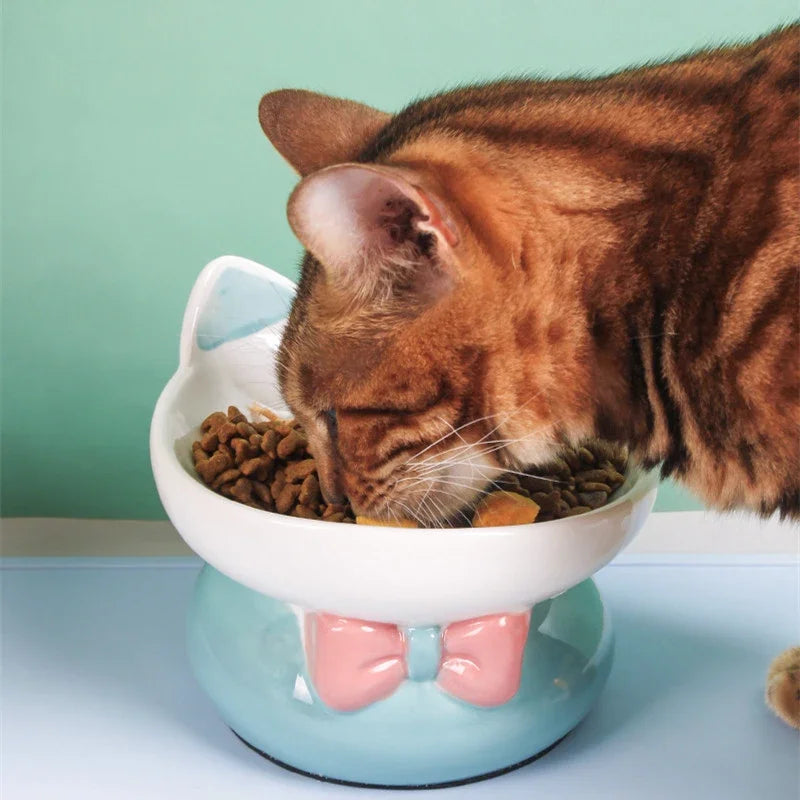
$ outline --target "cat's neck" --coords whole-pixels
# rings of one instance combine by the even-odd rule
[[[670,441],[669,419],[673,411],[667,404],[662,365],[671,338],[680,332],[671,329],[669,317],[676,290],[682,284],[690,241],[686,234],[686,216],[694,201],[692,181],[681,167],[657,178],[657,186],[630,183],[621,188],[596,176],[579,192],[576,184],[586,176],[573,174],[566,181],[549,172],[549,198],[543,200],[539,185],[534,190],[514,261],[525,273],[527,305],[542,297],[558,297],[558,303],[539,307],[540,327],[551,333],[545,342],[551,371],[565,370],[575,379],[569,383],[553,382],[553,406],[576,409],[576,415],[564,428],[629,443],[643,460],[656,463],[668,457]],[[571,400],[577,386],[583,392],[583,404]],[[563,340],[552,331],[568,331]]]

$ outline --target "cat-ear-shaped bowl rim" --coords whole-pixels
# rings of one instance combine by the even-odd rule
[[[217,286],[219,280],[226,271],[234,270],[285,289],[289,294],[294,295],[297,287],[290,279],[267,267],[251,260],[233,255],[225,255],[217,258],[210,262],[201,270],[191,290],[184,313],[181,329],[179,349],[179,370],[188,368],[196,359],[201,350],[198,343],[198,329],[203,311],[205,310]]]
[[[352,525],[297,518],[248,507],[209,490],[193,472],[189,451],[202,417],[190,419],[182,405],[188,384],[204,366],[196,345],[198,320],[219,276],[231,267],[293,289],[289,280],[253,262],[230,256],[215,259],[201,272],[190,295],[182,327],[179,367],[158,398],[150,430],[151,461],[158,491],[167,514],[185,541],[201,558],[226,575],[252,589],[310,610],[326,610],[357,618],[408,625],[441,624],[488,614],[524,609],[563,592],[587,578],[611,560],[640,529],[654,504],[658,475],[631,467],[625,485],[608,505],[582,515],[549,522],[492,528],[420,529]]]

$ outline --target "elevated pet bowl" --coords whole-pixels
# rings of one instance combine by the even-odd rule
[[[181,334],[179,367],[161,394],[153,416],[150,440],[152,466],[161,500],[176,529],[206,563],[198,579],[188,625],[189,654],[195,674],[228,725],[251,747],[285,766],[327,780],[378,786],[436,786],[489,777],[534,759],[562,739],[589,711],[607,679],[613,648],[609,621],[591,575],[608,562],[640,529],[654,502],[657,477],[631,468],[612,502],[584,515],[538,524],[495,528],[426,530],[346,525],[284,516],[251,508],[209,491],[194,474],[190,447],[208,413],[235,404],[244,410],[253,402],[286,411],[277,387],[273,362],[295,285],[269,269],[231,255],[211,262],[199,276],[190,297]]]

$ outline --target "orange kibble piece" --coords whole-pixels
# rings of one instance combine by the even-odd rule
[[[504,491],[497,491],[489,494],[477,506],[473,519],[473,527],[490,527],[533,523],[538,515],[540,508],[536,502],[517,493]]]
[[[368,525],[386,527],[417,528],[419,527],[415,521],[406,519],[396,520],[380,520],[363,516],[356,516],[356,523],[362,525]]]

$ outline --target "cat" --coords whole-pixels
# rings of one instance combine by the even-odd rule
[[[792,24],[751,43],[699,52],[678,60],[585,80],[512,80],[465,88],[426,98],[393,115],[350,101],[297,90],[276,91],[262,97],[258,116],[266,136],[302,178],[288,201],[288,221],[307,252],[279,355],[279,381],[288,404],[309,435],[328,502],[348,496],[356,512],[373,517],[446,518],[476,498],[497,474],[549,460],[561,448],[595,436],[626,444],[639,462],[683,481],[710,506],[800,518],[800,26]]]

